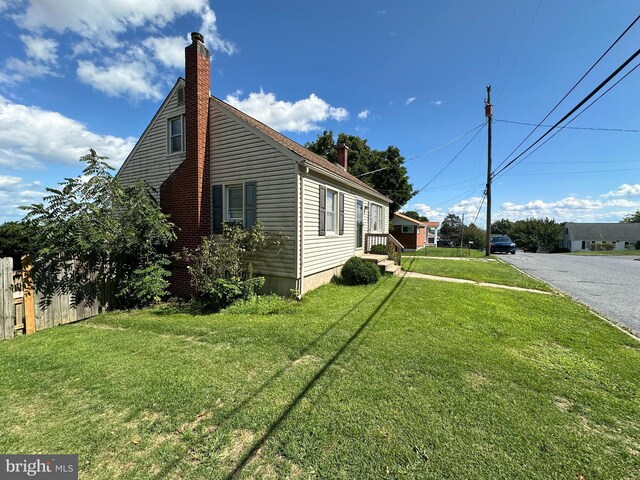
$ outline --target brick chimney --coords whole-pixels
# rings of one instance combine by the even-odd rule
[[[348,168],[348,149],[347,145],[343,143],[339,143],[337,146],[337,164],[341,166],[346,172]]]
[[[185,248],[194,248],[200,245],[202,237],[210,234],[210,163],[208,143],[209,102],[210,92],[210,54],[204,43],[204,37],[199,33],[195,32],[191,34],[192,43],[185,48],[185,159],[169,178],[161,185],[161,205],[164,212],[170,214],[170,220],[178,226],[177,239],[171,246],[172,252],[178,252]],[[170,279],[172,294],[188,294],[190,290],[190,278],[184,262],[174,262]]]

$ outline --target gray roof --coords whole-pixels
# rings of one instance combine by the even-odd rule
[[[630,241],[635,242],[640,240],[640,223],[566,223],[565,225],[574,240],[597,241]]]

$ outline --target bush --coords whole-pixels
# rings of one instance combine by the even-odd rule
[[[348,285],[363,285],[374,284],[380,279],[381,275],[379,268],[375,263],[365,261],[358,257],[351,257],[344,265],[341,272],[341,276],[344,283]]]
[[[241,299],[246,300],[255,296],[258,290],[264,286],[265,280],[263,276],[253,277],[253,262],[258,254],[269,247],[280,247],[285,238],[279,234],[270,235],[264,232],[261,224],[257,223],[252,229],[245,229],[237,225],[225,225],[222,239],[215,237],[205,237],[199,247],[193,250],[185,250],[182,254],[182,258],[187,262],[196,299],[204,307],[216,309],[223,308]]]
[[[388,254],[388,250],[387,245],[379,244],[375,245],[373,245],[370,250],[371,255],[372,254],[382,254],[386,255]]]
[[[640,240],[636,242],[635,247],[636,250],[640,250]]]
[[[572,251],[568,248],[564,247],[557,247],[555,248],[548,253],[569,253]]]

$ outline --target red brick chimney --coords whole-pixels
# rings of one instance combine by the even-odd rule
[[[208,143],[209,102],[210,92],[210,54],[204,43],[204,37],[199,33],[195,32],[191,34],[192,43],[185,48],[185,159],[169,178],[161,185],[161,205],[164,212],[170,214],[170,220],[178,226],[177,239],[171,246],[172,252],[180,252],[184,248],[193,248],[200,245],[202,237],[210,234],[210,163]],[[172,293],[185,295],[190,292],[190,278],[184,262],[174,262],[170,280]]]
[[[337,145],[337,164],[341,166],[346,172],[348,168],[348,148],[346,144],[342,143]]]

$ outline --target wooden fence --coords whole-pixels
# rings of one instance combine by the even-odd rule
[[[45,306],[41,303],[42,298],[30,278],[29,271],[31,267],[25,262],[23,271],[13,271],[13,258],[1,258],[0,263],[0,340],[11,338],[17,334],[29,334],[51,327],[70,323],[92,317],[100,313],[97,301],[90,305],[84,303],[74,306],[70,295],[56,295],[52,297],[50,302]]]

